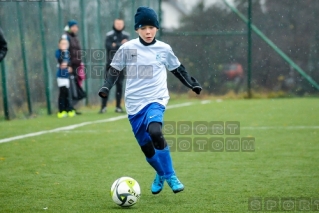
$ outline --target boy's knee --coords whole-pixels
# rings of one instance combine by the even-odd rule
[[[152,137],[152,141],[154,139],[158,139],[162,138],[162,135],[161,124],[156,122],[154,122],[150,124],[148,128],[148,134],[149,132],[151,139]]]
[[[166,142],[164,138],[162,133],[161,124],[157,122],[154,122],[150,124],[148,128],[148,132],[151,138],[155,148],[161,150],[165,148],[166,144]]]

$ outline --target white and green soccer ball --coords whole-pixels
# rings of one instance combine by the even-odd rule
[[[134,179],[130,177],[122,177],[118,179],[112,184],[111,191],[111,196],[113,201],[118,205],[122,207],[127,207],[132,206],[137,203],[141,195],[141,190],[139,185],[137,181]]]

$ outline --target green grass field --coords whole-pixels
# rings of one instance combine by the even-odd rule
[[[268,198],[300,197],[319,198],[319,122],[318,118],[319,108],[318,100],[314,98],[303,99],[227,100],[218,103],[214,100],[204,105],[198,100],[172,100],[169,105],[192,102],[190,106],[168,109],[165,114],[165,121],[239,121],[241,126],[240,137],[255,136],[255,152],[172,152],[176,173],[185,186],[185,190],[175,195],[166,184],[162,193],[155,196],[150,193],[150,186],[154,176],[154,171],[146,162],[142,153],[134,138],[129,122],[126,118],[111,122],[93,123],[77,128],[34,136],[0,144],[0,212],[56,212],[60,213],[71,212],[97,213],[102,212],[209,212],[248,212],[248,200],[253,197]],[[0,122],[0,141],[5,138],[87,122],[120,116],[111,109],[107,114],[99,115],[96,110],[83,109],[84,114],[73,118],[58,119],[54,116],[42,116],[35,119]],[[133,207],[124,209],[113,203],[110,197],[110,188],[113,181],[122,176],[129,176],[135,178],[141,186],[142,194],[140,201]]]

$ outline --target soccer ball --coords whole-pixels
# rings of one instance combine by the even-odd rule
[[[112,184],[111,191],[111,196],[113,201],[118,205],[122,207],[127,207],[132,206],[137,203],[141,195],[141,191],[138,182],[134,179],[130,177],[122,177],[118,179]]]

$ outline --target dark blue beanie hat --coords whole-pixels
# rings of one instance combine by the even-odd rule
[[[78,24],[77,21],[73,20],[70,20],[68,23],[69,28],[71,28],[73,26]]]
[[[142,6],[138,8],[136,13],[135,16],[135,30],[136,30],[141,27],[147,25],[156,27],[157,29],[159,28],[159,24],[156,12],[152,9],[151,8]]]

